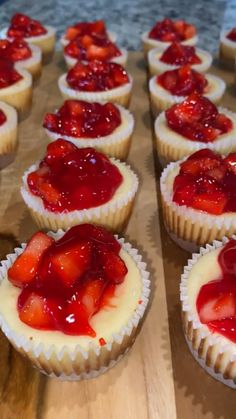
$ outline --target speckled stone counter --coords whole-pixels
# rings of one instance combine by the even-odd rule
[[[46,24],[50,24],[56,27],[60,36],[64,29],[69,23],[85,20],[103,19],[106,21],[108,28],[118,34],[118,44],[132,50],[136,50],[140,49],[140,34],[151,27],[157,19],[161,19],[165,16],[173,18],[183,18],[196,25],[200,37],[199,46],[213,52],[217,50],[220,30],[234,25],[236,16],[236,0],[199,0],[191,2],[188,0],[159,0],[158,2],[153,0],[120,0],[116,1],[106,0],[88,0],[85,2],[76,2],[73,0],[42,0],[35,2],[28,0],[6,0],[0,7],[0,23],[1,27],[8,24],[10,16],[16,12],[20,12],[27,13],[31,16],[40,20]]]

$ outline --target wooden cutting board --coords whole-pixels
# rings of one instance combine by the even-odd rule
[[[152,290],[148,311],[141,331],[128,355],[111,370],[97,378],[78,382],[62,382],[48,378],[37,371],[11,347],[5,337],[0,333],[0,419],[127,419],[131,419],[220,418],[234,418],[236,405],[235,393],[209,377],[196,363],[189,353],[183,337],[180,316],[179,293],[178,287],[181,273],[189,255],[171,242],[164,229],[160,211],[159,178],[161,173],[152,136],[153,121],[150,115],[145,64],[141,53],[130,53],[128,69],[134,78],[134,86],[131,110],[135,115],[136,124],[132,145],[128,161],[140,177],[140,188],[129,225],[124,235],[134,246],[138,247],[147,263],[151,274]],[[37,228],[31,219],[20,195],[19,189],[23,172],[32,163],[43,156],[47,142],[42,126],[43,113],[54,110],[62,101],[57,85],[57,78],[66,70],[59,53],[52,63],[44,68],[43,76],[34,90],[34,100],[31,114],[19,126],[19,146],[15,161],[0,173],[0,257],[2,258],[18,244],[27,239]],[[233,89],[230,85],[223,104],[236,111]],[[232,75],[213,68],[213,72],[219,74],[231,83]]]

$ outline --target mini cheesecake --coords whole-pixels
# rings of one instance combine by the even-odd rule
[[[64,49],[64,58],[66,62],[68,69],[72,67],[79,61],[85,63],[94,60],[114,62],[123,66],[126,66],[128,54],[127,50],[118,48],[117,45],[112,42],[105,36],[104,37],[93,35],[85,35],[81,36],[78,36],[67,45]]]
[[[110,41],[115,42],[116,42],[117,38],[116,34],[110,31],[107,31],[104,21],[100,20],[92,22],[80,22],[76,23],[73,25],[68,27],[65,32],[62,36],[60,40],[60,42],[63,48],[67,45],[78,36],[86,36],[84,35],[92,36],[94,35],[102,37],[107,37]]]
[[[236,64],[235,60],[236,56],[236,28],[231,29],[233,30],[227,31],[222,31],[220,35],[220,40],[219,57],[221,64],[229,69],[234,70]]]
[[[182,308],[182,316],[184,332],[187,343],[192,354],[201,367],[213,377],[231,388],[236,388],[236,311],[235,286],[236,236],[230,240],[224,237],[221,242],[215,240],[212,245],[208,244],[206,248],[201,248],[199,254],[194,254],[192,259],[188,261],[188,265],[184,268],[184,272],[181,279],[180,290],[180,297]]]
[[[207,147],[223,155],[236,151],[235,134],[236,136],[236,114],[226,109],[221,108],[217,109],[215,105],[206,98],[195,93],[193,93],[180,104],[176,104],[164,112],[159,115],[155,122],[155,135],[159,160],[163,166],[172,161],[176,161],[196,151]]]
[[[175,69],[180,67],[184,65],[189,65],[195,70],[201,73],[208,71],[212,63],[212,56],[206,51],[194,47],[188,46],[183,45],[175,42],[170,45],[164,52],[159,50],[158,48],[153,50],[149,51],[148,56],[148,63],[150,76],[162,73],[166,71]]]
[[[17,127],[17,113],[15,109],[4,102],[0,102],[0,167],[1,169],[8,165],[9,163],[13,161],[18,142]]]
[[[25,69],[31,73],[34,79],[40,77],[42,69],[42,53],[40,48],[35,45],[31,45],[26,42],[22,39],[17,38],[10,40],[5,39],[0,41],[0,59],[6,59],[14,62],[20,67]]]
[[[0,100],[7,103],[15,108],[19,112],[20,116],[22,116],[29,111],[32,101],[32,77],[30,73],[16,64],[16,65],[11,61],[4,59],[0,59]]]
[[[133,344],[137,330],[147,306],[150,289],[149,275],[139,253],[122,239],[118,240],[105,229],[88,224],[72,227],[65,233],[61,231],[55,234],[38,232],[25,244],[15,250],[2,264],[0,271],[0,296],[1,300],[0,321],[2,330],[17,351],[24,355],[44,374],[66,380],[78,380],[98,375],[114,365],[127,351]]]
[[[132,78],[121,65],[114,63],[96,61],[92,61],[86,64],[80,63],[79,62],[71,69],[60,77],[58,81],[59,89],[64,99],[76,99],[91,102],[110,102],[117,103],[125,107],[128,107],[130,102],[132,86]]]
[[[58,137],[71,142],[80,148],[87,147],[93,147],[106,154],[122,160],[126,159],[128,155],[131,143],[131,139],[134,128],[134,119],[130,112],[121,106],[110,103],[101,104],[99,103],[93,103],[75,100],[68,100],[54,113],[49,113],[45,115],[43,124],[46,133],[51,141],[55,141]]]
[[[223,158],[218,154],[209,149],[202,149],[189,156],[187,159],[169,164],[163,171],[160,182],[161,186],[161,192],[162,206],[165,226],[172,239],[181,247],[191,252],[197,250],[200,246],[211,242],[216,239],[221,240],[223,236],[231,237],[236,231],[236,200],[235,189],[236,175],[235,171],[236,159],[236,153],[232,153]]]
[[[56,32],[54,28],[50,26],[44,26],[36,20],[32,19],[28,16],[20,13],[16,13],[12,18],[9,27],[2,30],[0,36],[3,40],[5,38],[10,39],[19,38],[23,39],[30,44],[36,45],[41,49],[44,63],[48,62],[51,58],[54,52],[55,45],[56,39]]]
[[[189,95],[195,92],[204,96],[216,104],[220,102],[225,91],[226,85],[224,81],[218,77],[210,74],[202,74],[195,71],[189,66],[184,66],[177,69],[167,71],[157,76],[152,77],[149,82],[149,89],[153,114],[156,116],[159,112],[167,109],[173,105],[173,104],[182,102]]]
[[[138,187],[138,180],[136,174],[124,163],[108,157],[92,148],[77,148],[73,143],[59,139],[48,145],[46,155],[44,159],[30,167],[23,176],[23,185],[21,189],[22,196],[32,216],[40,228],[56,231],[60,228],[64,229],[85,222],[91,222],[102,225],[116,232],[122,231],[126,226],[130,217],[134,200]]]

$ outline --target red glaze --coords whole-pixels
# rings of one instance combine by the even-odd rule
[[[3,88],[8,87],[12,85],[17,82],[23,78],[14,68],[14,63],[11,61],[6,59],[0,58],[0,88]]]
[[[191,69],[192,68],[188,65],[176,69],[168,71],[163,73],[156,77],[156,82],[171,93],[171,94],[179,96],[185,96],[189,95],[195,91],[201,94],[203,93],[208,83],[208,82],[205,76]]]
[[[41,162],[38,170],[30,173],[27,178],[28,187],[33,194],[41,198],[46,209],[53,212],[60,213],[66,211],[70,211],[88,209],[102,205],[111,200],[117,189],[121,185],[123,178],[117,167],[111,163],[108,157],[92,148],[86,148],[80,149],[71,143],[61,139],[59,139],[48,145],[46,156]]]
[[[32,19],[28,16],[20,13],[16,13],[12,18],[7,32],[7,36],[11,38],[25,38],[37,36],[40,36],[47,33],[47,31],[39,21]]]
[[[236,42],[236,28],[233,28],[227,35],[226,37],[232,41]]]
[[[68,27],[66,31],[65,38],[71,41],[72,40],[79,36],[89,35],[90,36],[96,35],[103,36],[107,36],[107,33],[104,21],[100,20],[92,22],[83,22],[77,23],[72,26]]]
[[[151,30],[148,35],[149,38],[164,42],[179,42],[184,41],[195,36],[196,34],[196,30],[194,26],[185,22],[186,21],[180,20],[174,21],[170,19],[166,18],[161,21],[156,23]]]
[[[97,138],[111,134],[121,123],[121,117],[119,109],[114,104],[110,103],[103,104],[97,103],[92,103],[76,100],[67,100],[59,110],[54,114],[46,114],[43,125],[47,129],[60,135],[65,135],[80,138]]]
[[[127,73],[124,68],[120,65],[115,63],[96,61],[92,61],[87,64],[83,64],[79,62],[70,70],[67,74],[66,80],[70,87],[76,90],[83,91],[93,92],[110,90],[114,88],[119,87],[129,82],[129,78]]]
[[[224,336],[235,343],[236,343],[236,241],[232,239],[221,250],[218,257],[218,261],[221,268],[221,277],[214,280],[202,286],[199,292],[196,303],[197,309],[201,322],[207,325],[212,332],[216,332]]]
[[[226,115],[219,113],[216,106],[208,99],[195,93],[193,93],[180,104],[175,104],[165,112],[167,124],[174,131],[188,139],[193,141],[197,141],[207,143],[212,142],[219,138],[219,136],[232,130],[233,126],[232,121]]]
[[[175,178],[173,188],[173,201],[180,205],[185,205],[194,209],[204,211],[210,214],[220,215],[224,213],[236,211],[236,192],[235,188],[236,180],[236,153],[231,153],[225,158],[208,149],[203,149],[194,153],[190,157],[180,164],[179,174]]]
[[[0,108],[0,126],[4,124],[5,123],[7,119],[5,114]]]
[[[116,45],[112,42],[105,36],[101,36],[93,35],[94,36],[85,35],[83,36],[78,36],[67,45],[64,50],[65,54],[69,55],[69,56],[78,60],[87,61],[95,60],[104,61],[108,61],[115,57],[121,56],[121,52]]]
[[[21,289],[17,305],[20,320],[33,328],[44,330],[57,330],[69,335],[87,335],[95,338],[96,333],[90,324],[91,317],[102,308],[109,308],[116,291],[118,284],[123,282],[127,273],[126,265],[119,255],[120,245],[113,235],[103,228],[89,224],[84,224],[73,227],[60,239],[55,241],[44,233],[38,232],[32,237],[23,253],[17,258],[8,272],[8,280]],[[100,345],[105,344],[104,338],[100,337]],[[119,271],[119,280],[117,283],[117,271]],[[109,264],[109,271],[106,270]],[[29,259],[30,269],[28,266]]]
[[[15,39],[11,40],[3,39],[5,40],[0,40],[0,58],[3,59],[8,59],[14,62],[27,59],[31,57],[32,53],[30,48],[28,44],[22,39]]]
[[[174,65],[182,66],[187,64],[192,65],[199,64],[203,61],[196,55],[195,48],[196,47],[189,46],[185,46],[179,43],[175,42],[174,42],[164,51],[159,60],[167,64]]]

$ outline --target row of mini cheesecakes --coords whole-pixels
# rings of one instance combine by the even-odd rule
[[[121,162],[116,158],[127,159],[135,120],[130,112],[116,102],[128,105],[132,83],[131,78],[119,64],[111,62],[78,63],[65,75],[62,89],[67,99],[57,111],[45,115],[43,125],[50,142],[44,158],[29,168],[23,176],[22,196],[38,226],[51,231],[47,234],[38,232],[23,246],[7,257],[0,269],[0,324],[3,331],[17,350],[31,360],[34,365],[47,375],[69,380],[94,377],[116,363],[132,344],[148,303],[150,288],[149,275],[140,255],[130,244],[114,237],[111,231],[122,232],[129,219],[138,186],[138,177],[126,163]],[[79,89],[85,96],[77,96]],[[73,94],[68,94],[69,87]]]

